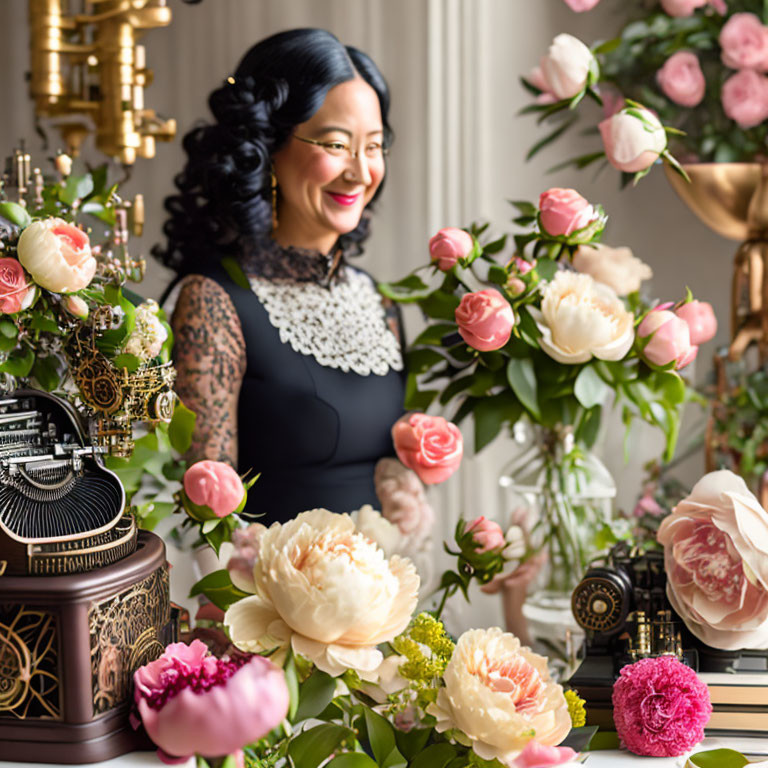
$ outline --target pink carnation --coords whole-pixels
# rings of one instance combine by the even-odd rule
[[[674,657],[646,658],[621,668],[619,678],[614,685],[612,698],[616,731],[623,745],[633,753],[644,756],[667,757],[682,755],[704,738],[704,728],[709,720],[712,710],[708,688],[697,676],[695,672]]]

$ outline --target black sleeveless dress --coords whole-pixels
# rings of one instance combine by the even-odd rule
[[[245,516],[261,515],[259,522],[287,521],[303,511],[320,507],[342,514],[368,504],[379,507],[374,488],[374,467],[380,458],[394,455],[390,429],[403,412],[405,379],[400,344],[391,330],[391,310],[386,310],[370,276],[348,265],[343,257],[329,275],[329,258],[317,252],[283,248],[267,238],[239,263],[253,287],[247,289],[232,271],[217,265],[204,272],[227,292],[236,308],[245,342],[247,363],[238,406],[238,472],[260,473],[260,479],[250,488]]]

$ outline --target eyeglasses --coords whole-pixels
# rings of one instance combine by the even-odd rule
[[[365,154],[366,158],[370,160],[380,160],[389,154],[389,148],[383,146],[382,142],[370,142],[361,150],[353,150],[351,146],[344,142],[339,140],[325,141],[302,137],[294,134],[293,137],[300,141],[313,145],[321,147],[326,153],[334,157],[342,157],[347,156],[354,160],[359,156],[361,151]]]

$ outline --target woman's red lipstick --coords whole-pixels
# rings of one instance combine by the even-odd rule
[[[361,194],[359,193],[352,195],[348,195],[340,193],[330,192],[326,192],[338,203],[342,205],[349,206],[355,203]]]

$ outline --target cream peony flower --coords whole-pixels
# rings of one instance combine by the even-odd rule
[[[436,728],[440,733],[455,728],[467,736],[475,753],[485,760],[497,759],[507,765],[512,765],[514,760],[532,738],[544,745],[556,745],[566,737],[571,727],[571,721],[562,687],[550,679],[546,659],[522,646],[516,637],[497,628],[467,631],[460,637],[444,675],[445,687],[439,690],[437,702],[426,709],[437,718]]]
[[[257,653],[277,648],[278,660],[290,647],[329,674],[337,677],[350,668],[369,679],[384,660],[376,645],[391,640],[406,629],[417,602],[419,578],[413,565],[408,559],[395,556],[387,560],[382,549],[357,529],[350,516],[317,509],[302,513],[286,524],[274,523],[259,539],[259,558],[254,568],[255,595],[236,602],[226,611],[225,622],[233,642],[241,650]]]
[[[58,293],[72,293],[87,287],[93,278],[97,267],[96,261],[92,254],[87,234],[75,226],[57,218],[48,218],[31,224],[22,231],[17,245],[18,259],[36,283],[47,290]]]
[[[398,552],[404,544],[404,538],[397,526],[382,516],[382,514],[370,505],[365,505],[358,510],[353,511],[350,515],[355,524],[357,530],[381,548],[387,558]]]
[[[625,247],[614,248],[601,244],[581,245],[576,251],[573,257],[572,263],[575,270],[580,273],[588,274],[597,281],[612,288],[618,296],[624,296],[639,290],[642,282],[649,279],[653,276],[652,268],[634,256],[631,248]]]
[[[539,340],[540,347],[551,357],[564,364],[574,364],[586,362],[593,356],[600,359],[613,361],[622,359],[630,349],[634,340],[634,315],[626,310],[622,302],[611,288],[595,281],[591,276],[563,270],[557,273],[552,281],[544,288],[541,309],[529,308],[542,334]]]

